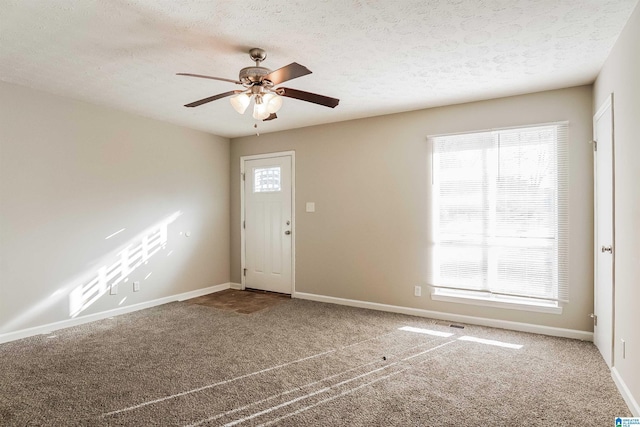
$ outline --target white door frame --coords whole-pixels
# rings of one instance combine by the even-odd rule
[[[615,260],[616,247],[615,242],[615,132],[613,94],[612,92],[602,103],[593,117],[593,140],[596,144],[596,148],[594,151],[594,285],[594,314],[596,314],[597,302],[598,266],[598,255],[601,249],[597,247],[598,243],[598,228],[599,222],[598,218],[597,169],[598,165],[597,158],[597,146],[596,123],[599,118],[610,108],[612,118],[611,125],[611,169],[612,177],[611,200],[612,218],[611,229],[612,227],[611,245],[613,249],[612,253],[611,298],[611,344],[611,359],[609,369],[615,365]]]
[[[240,156],[240,168],[241,176],[240,183],[241,205],[241,217],[240,221],[241,235],[241,289],[245,290],[245,280],[244,269],[246,265],[246,240],[244,224],[245,218],[245,161],[290,156],[291,160],[291,229],[292,234],[291,249],[291,297],[293,298],[295,294],[295,250],[296,232],[295,228],[296,224],[295,215],[295,151],[287,151],[252,155]]]

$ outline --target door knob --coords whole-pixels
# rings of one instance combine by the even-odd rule
[[[603,253],[607,252],[612,253],[612,246],[606,246],[608,247],[602,246],[601,248],[601,252]]]
[[[287,230],[283,233],[286,235],[290,235],[291,233],[291,231],[289,230]]]

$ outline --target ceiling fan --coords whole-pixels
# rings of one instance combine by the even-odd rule
[[[177,75],[210,79],[228,82],[241,85],[246,89],[229,91],[186,104],[185,107],[196,107],[223,98],[231,96],[230,101],[234,109],[240,114],[244,114],[252,99],[254,99],[253,117],[257,120],[269,121],[277,118],[276,113],[282,105],[282,96],[301,100],[332,108],[336,107],[340,103],[338,99],[290,88],[280,87],[274,87],[282,83],[312,73],[306,67],[295,62],[274,71],[259,65],[266,59],[266,52],[259,48],[254,48],[249,51],[250,58],[255,62],[255,66],[247,67],[240,70],[238,80],[229,79],[203,75],[186,73],[177,73]]]

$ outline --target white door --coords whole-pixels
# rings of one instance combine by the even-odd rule
[[[613,238],[614,222],[613,209],[614,205],[613,158],[613,119],[612,96],[601,107],[594,117],[595,165],[595,253],[594,322],[594,342],[609,367],[613,366],[614,276]]]
[[[292,242],[293,236],[292,193],[292,155],[243,160],[244,186],[244,235],[245,242],[244,287],[288,294],[292,294]]]

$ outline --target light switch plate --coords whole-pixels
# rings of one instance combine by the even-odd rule
[[[315,212],[315,202],[306,202],[306,212]]]

